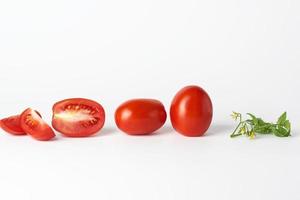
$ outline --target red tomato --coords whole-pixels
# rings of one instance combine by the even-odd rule
[[[0,120],[0,127],[5,131],[14,135],[26,135],[26,134],[23,130],[20,123],[20,115],[16,115],[14,116],[13,116]]]
[[[150,134],[162,127],[166,120],[166,112],[163,104],[159,101],[151,99],[134,99],[125,102],[118,107],[115,113],[115,121],[119,129],[130,135],[143,135]]]
[[[50,140],[55,137],[55,134],[51,127],[42,119],[39,113],[34,110],[33,110],[30,108],[28,108],[21,114],[20,119],[21,126],[24,131],[29,135],[38,140],[45,141]]]
[[[171,121],[172,125],[176,131],[186,136],[194,137],[197,136],[202,136],[206,132],[210,125],[212,120],[213,113],[213,109],[211,100],[207,93],[201,88],[197,86],[187,86],[179,91],[174,98],[171,105],[170,113]]]
[[[102,106],[98,103],[94,101],[88,99],[78,98],[74,98],[68,99],[55,103],[53,107],[53,112],[52,125],[54,129],[69,137],[86,137],[96,133],[103,127],[105,120],[105,112]]]

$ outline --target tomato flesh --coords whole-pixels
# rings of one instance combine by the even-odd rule
[[[13,116],[6,118],[0,120],[0,127],[5,131],[11,134],[16,135],[26,135],[26,134],[22,128],[20,122],[20,115],[16,115],[14,116]]]
[[[159,101],[152,99],[134,99],[125,102],[118,107],[115,113],[115,122],[119,129],[126,133],[130,135],[145,135],[150,134],[162,127],[166,120],[166,112],[163,104]]]
[[[74,98],[70,99],[66,99],[55,104],[54,103],[53,110],[52,125],[54,129],[69,137],[86,137],[94,134],[100,131],[104,125],[105,119],[105,112],[102,106],[98,103],[92,100],[80,98]]]
[[[50,140],[55,137],[55,134],[51,127],[43,120],[38,112],[30,108],[28,108],[21,114],[20,119],[21,126],[25,133],[26,133],[36,139],[42,141],[46,141]]]
[[[170,112],[171,121],[172,125],[176,131],[186,136],[194,137],[197,136],[201,136],[205,134],[211,123],[213,114],[213,109],[211,100],[209,96],[201,87],[195,86],[187,86],[179,91],[174,98],[171,105]]]

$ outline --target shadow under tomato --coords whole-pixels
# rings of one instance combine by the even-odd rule
[[[103,128],[98,132],[93,135],[89,136],[92,137],[103,137],[108,136],[118,131],[117,130],[117,129],[110,127],[105,127]]]
[[[148,134],[129,134],[124,132],[120,130],[118,131],[121,132],[121,134],[124,134],[130,137],[151,137],[160,136],[172,133],[175,130],[170,126],[163,126],[163,127],[159,129],[152,133]]]
[[[57,138],[57,134],[56,137],[52,138],[53,139],[46,141],[48,142],[52,142],[62,139],[58,137]]]
[[[175,131],[171,125],[168,125],[164,126],[158,130],[156,131],[152,134],[151,135],[155,136],[159,136],[171,134],[175,133]]]

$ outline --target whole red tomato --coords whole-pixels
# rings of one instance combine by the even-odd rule
[[[210,125],[212,120],[213,113],[213,109],[211,100],[209,96],[201,87],[195,86],[187,86],[180,90],[176,95],[173,100],[171,105],[170,112],[171,121],[172,125],[176,131],[186,136],[194,137],[197,136],[202,136],[206,132]]]
[[[134,99],[125,102],[118,107],[115,113],[115,121],[119,129],[130,135],[145,135],[150,134],[162,127],[166,120],[166,113],[165,109],[163,105],[160,101],[152,99]]]
[[[92,100],[81,98],[73,98],[69,99],[65,99],[54,104],[53,109],[52,125],[54,129],[69,137],[86,137],[96,133],[101,130],[104,125],[105,119],[105,112],[102,106],[98,103]]]

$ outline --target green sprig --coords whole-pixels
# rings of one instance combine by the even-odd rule
[[[287,118],[287,113],[285,112],[279,117],[276,123],[272,123],[266,122],[260,118],[258,118],[252,114],[251,113],[247,113],[247,114],[250,118],[246,120],[243,120],[242,115],[241,113],[234,112],[230,115],[234,120],[239,122],[239,123],[233,132],[230,137],[233,138],[239,136],[244,135],[252,139],[258,134],[272,134],[278,137],[286,137],[291,136],[291,126],[290,122]]]

